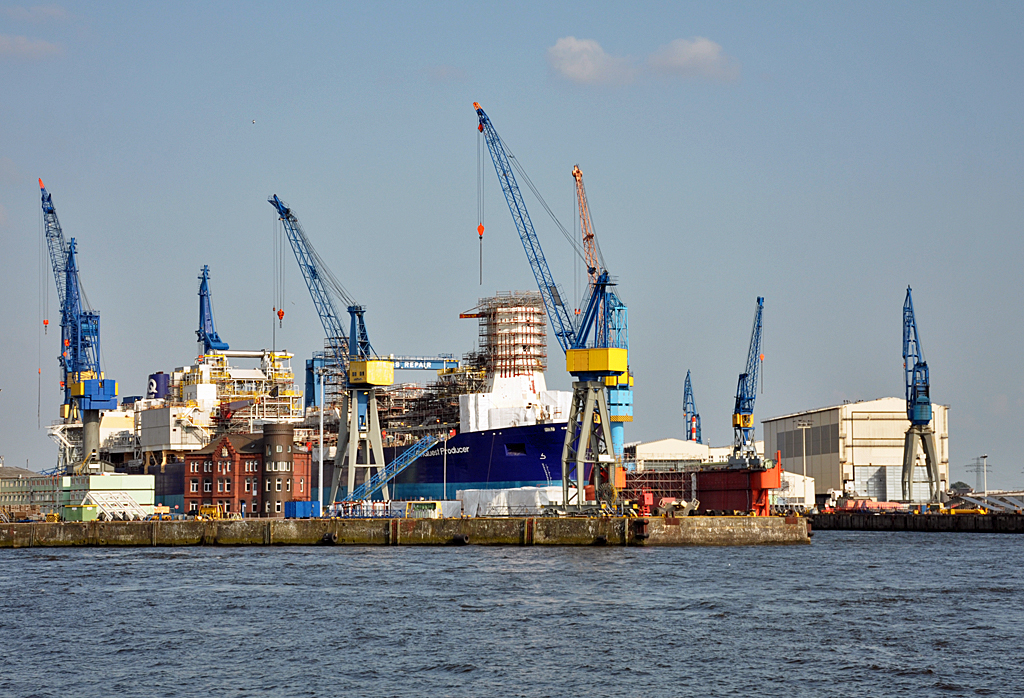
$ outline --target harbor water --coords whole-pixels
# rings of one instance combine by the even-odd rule
[[[1020,695],[1023,691],[1019,638],[1024,619],[1024,536],[989,534],[830,532],[818,532],[810,546],[699,548],[314,547],[52,548],[0,549],[0,696],[195,696],[627,696]]]

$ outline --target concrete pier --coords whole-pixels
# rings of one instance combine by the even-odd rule
[[[607,545],[660,546],[704,546],[810,543],[808,520],[801,517],[702,517],[677,518],[657,517],[639,518],[476,518],[454,519],[261,519],[219,521],[77,522],[0,524],[0,548],[100,546],[260,545],[518,545],[581,546]]]

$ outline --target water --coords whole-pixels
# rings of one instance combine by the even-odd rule
[[[818,532],[811,546],[653,549],[617,548],[397,548],[375,547],[51,549],[0,550],[0,695],[17,697],[202,696],[836,696],[1022,695],[1020,632],[1024,618],[1024,535]]]

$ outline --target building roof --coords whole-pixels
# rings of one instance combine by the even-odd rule
[[[235,451],[244,454],[258,454],[262,452],[262,446],[263,434],[225,434],[212,441],[205,447],[196,451],[191,452],[187,455],[212,455],[220,445],[224,439],[228,440]]]
[[[762,420],[762,424],[769,422],[801,416],[820,412],[824,412],[838,409],[850,405],[854,406],[854,411],[860,411],[874,406],[879,407],[882,405],[874,405],[871,403],[898,403],[898,408],[893,404],[894,411],[905,411],[906,401],[904,397],[883,397],[866,401],[862,400],[845,402],[839,405],[814,408],[793,413],[772,417]],[[948,408],[948,406],[937,403],[932,404]]]
[[[37,477],[41,476],[41,473],[17,467],[7,466],[0,465],[0,478],[18,478]]]

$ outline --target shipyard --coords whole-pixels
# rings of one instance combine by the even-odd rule
[[[600,696],[1017,695],[1024,583],[1024,479],[1014,419],[1024,410],[1024,377],[1011,360],[1022,328],[1024,6],[1003,0],[980,3],[469,3],[128,3],[0,3],[0,345],[0,697],[211,696],[561,696],[581,689]]]

